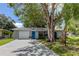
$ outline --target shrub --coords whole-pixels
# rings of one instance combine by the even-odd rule
[[[3,36],[6,38],[8,38],[12,36],[13,32],[8,30],[4,30],[3,32]]]
[[[3,32],[4,35],[11,35],[13,33],[11,31],[5,30]]]

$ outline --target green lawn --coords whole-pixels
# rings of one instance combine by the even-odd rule
[[[60,43],[59,39],[57,42],[51,43],[50,43],[45,40],[39,40],[39,42],[40,42],[46,46],[50,49],[54,51],[56,53],[61,56],[79,56],[79,37],[71,37],[67,39],[67,46],[64,46]],[[75,38],[76,38],[76,39],[75,40]]]
[[[14,40],[11,38],[5,38],[7,39],[0,40],[0,46],[1,46],[10,42]]]

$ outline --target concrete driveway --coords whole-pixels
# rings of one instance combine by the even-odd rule
[[[58,55],[54,53],[54,52],[50,50],[46,47],[40,43],[39,43],[35,40],[27,39],[29,40],[15,40],[5,45],[1,46],[0,47],[0,56],[56,56]]]

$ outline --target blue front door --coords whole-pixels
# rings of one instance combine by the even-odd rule
[[[32,39],[35,39],[35,31],[32,31]]]

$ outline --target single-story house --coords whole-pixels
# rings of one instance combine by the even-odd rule
[[[45,28],[15,28],[11,30],[14,30],[12,37],[16,39],[24,39],[28,38],[37,39],[39,38],[39,33],[40,31],[43,32],[48,30]]]
[[[29,38],[36,39],[40,38],[40,34],[42,33],[46,35],[48,34],[46,34],[47,32],[47,28],[13,28],[15,29],[11,29],[14,31],[12,37],[15,39],[24,39]],[[58,30],[56,30],[57,34],[56,32],[57,37],[59,37],[61,32]]]

